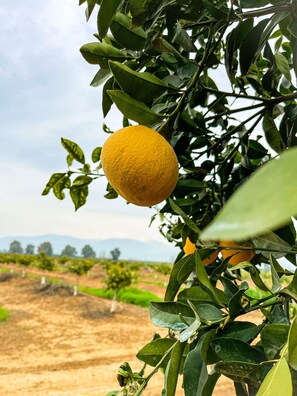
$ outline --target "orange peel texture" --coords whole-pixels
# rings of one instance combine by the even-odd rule
[[[255,251],[253,250],[245,250],[229,249],[224,250],[224,248],[221,252],[223,258],[226,259],[229,257],[228,262],[233,266],[245,261],[250,261],[255,255]],[[232,241],[220,241],[220,246],[231,247],[238,247],[242,246],[246,247],[250,247],[251,245],[247,243],[239,244],[236,243]],[[234,255],[231,257],[229,256]]]
[[[109,182],[116,192],[129,202],[141,206],[150,206],[155,205],[165,200],[173,191],[176,185],[179,173],[178,168],[178,161],[175,153],[173,149],[166,139],[157,132],[145,126],[137,125],[123,128],[113,133],[105,142],[102,148],[101,157],[101,162],[103,170]]]

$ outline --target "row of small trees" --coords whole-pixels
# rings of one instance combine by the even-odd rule
[[[10,243],[9,253],[18,254],[35,254],[35,246],[29,243],[24,249],[21,244],[19,240],[15,240]],[[42,242],[37,248],[37,254],[43,254],[47,256],[53,256],[53,248],[51,242]],[[73,246],[67,244],[61,252],[61,256],[74,257],[78,255],[77,249]],[[87,244],[81,250],[81,256],[85,258],[95,258],[96,254],[94,250],[91,246]],[[110,252],[112,259],[117,260],[120,256],[121,252],[117,247]]]

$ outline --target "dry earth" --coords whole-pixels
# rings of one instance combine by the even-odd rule
[[[83,396],[105,396],[109,391],[119,389],[116,378],[117,369],[122,362],[129,361],[133,370],[139,370],[142,366],[135,356],[138,350],[150,340],[154,332],[159,330],[152,325],[149,319],[148,310],[131,305],[119,303],[117,312],[113,315],[109,314],[110,301],[95,297],[83,295],[74,297],[67,288],[60,287],[55,290],[41,290],[40,281],[26,278],[12,277],[0,283],[0,305],[12,311],[9,320],[0,324],[0,396]],[[145,396],[160,396],[163,380],[162,375],[158,373],[153,378],[144,393]],[[218,383],[214,395],[221,396],[226,393],[230,396],[235,395],[231,381],[224,379]],[[180,389],[178,396],[184,395]]]

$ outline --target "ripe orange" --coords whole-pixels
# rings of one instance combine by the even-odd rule
[[[196,245],[188,238],[187,238],[184,246],[183,249],[186,255],[188,255],[195,252],[196,248]],[[218,251],[216,251],[212,253],[211,252],[210,256],[205,258],[202,262],[204,266],[206,266],[210,264],[216,259],[218,255]]]
[[[248,250],[228,249],[225,249],[221,250],[222,257],[225,259],[229,257],[228,262],[233,266],[245,261],[250,261],[255,255],[255,251],[253,250]],[[239,244],[236,243],[232,241],[220,241],[220,246],[229,247],[238,247],[242,246],[246,247],[250,247],[251,245],[247,243]],[[229,256],[234,255],[231,257]]]
[[[128,201],[134,204],[142,206],[151,206],[159,203],[166,199],[173,191],[176,185],[179,173],[178,168],[178,161],[175,153],[173,149],[166,139],[157,132],[145,126],[138,125],[123,128],[113,133],[105,142],[102,148],[101,157],[101,162],[103,170],[109,182],[116,191],[120,195]]]

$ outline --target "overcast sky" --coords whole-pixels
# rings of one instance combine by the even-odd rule
[[[53,195],[42,197],[41,193],[51,173],[66,171],[65,152],[60,143],[60,138],[64,137],[75,141],[90,155],[93,148],[103,143],[107,136],[102,130],[103,121],[114,130],[121,128],[121,118],[115,108],[107,119],[103,120],[100,89],[88,86],[98,68],[85,62],[78,51],[82,44],[94,41],[95,25],[95,17],[86,24],[83,6],[78,7],[78,0],[17,1],[1,0],[0,5],[1,32],[0,37],[0,146],[1,150],[0,163],[1,168],[0,209],[0,236],[37,235],[53,233],[84,238],[100,238],[125,237],[143,240],[152,239],[165,241],[158,231],[157,222],[149,228],[150,218],[156,211],[127,204],[123,199],[107,200],[103,198],[106,184],[105,180],[94,182],[91,186],[87,205],[75,212],[69,196],[63,201],[58,201]]]

